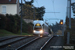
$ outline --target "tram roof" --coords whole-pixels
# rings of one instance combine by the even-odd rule
[[[44,21],[42,20],[34,20],[33,23],[34,25],[38,23],[42,25],[44,24]]]

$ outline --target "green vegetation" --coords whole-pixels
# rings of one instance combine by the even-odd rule
[[[5,30],[0,30],[0,37],[7,36],[19,35],[20,35],[20,33],[16,34],[13,33]],[[33,34],[22,33],[22,35],[31,35]]]
[[[43,18],[42,18],[44,15],[45,11],[45,7],[44,6],[40,7],[35,7],[33,4],[32,6],[33,0],[29,1],[31,2],[28,1],[28,3],[26,0],[25,4],[21,5],[23,6],[22,10],[22,14],[23,18],[28,19],[36,19],[43,20]],[[35,16],[35,17],[34,18],[34,16]]]
[[[10,15],[6,14],[6,16],[5,16],[1,14],[0,15],[0,29],[6,30],[15,34],[19,34],[20,33],[21,21],[20,23],[21,19],[20,16],[16,15]],[[27,33],[31,33],[32,35],[32,29],[33,29],[32,25],[34,24],[30,23],[26,23],[22,18],[22,32]]]
[[[28,35],[29,33],[32,34],[32,31],[33,31],[33,24],[32,23],[27,23],[23,20],[25,18],[25,19],[34,19],[33,17],[34,15],[33,14],[34,14],[34,11],[35,11],[35,19],[40,19],[41,20],[45,12],[45,8],[42,6],[42,7],[36,7],[34,6],[34,8],[32,8],[33,7],[32,3],[33,3],[33,0],[29,2],[26,2],[25,4],[22,4],[23,7],[23,9],[22,9],[22,16],[23,16],[23,19],[22,19],[22,32],[23,32],[22,34],[24,35]],[[12,33],[9,33],[10,36],[12,34],[12,35],[20,35],[20,33],[21,31],[20,28],[21,28],[21,17],[16,14],[16,15],[12,15],[12,14],[6,14],[6,15],[0,14],[0,30],[6,30],[6,31],[4,31],[4,34],[3,33],[0,33],[1,35],[0,36],[4,36],[4,34],[7,35],[6,31],[8,31]],[[35,8],[35,10],[34,9]],[[25,0],[24,0],[25,1]],[[21,13],[21,12],[20,12]],[[1,32],[1,31],[0,31]],[[26,34],[27,33],[27,34]]]
[[[50,24],[50,26],[52,29],[54,33],[58,31],[58,30],[62,30],[62,25],[59,25],[61,24],[56,22],[55,26],[54,23],[52,27]]]

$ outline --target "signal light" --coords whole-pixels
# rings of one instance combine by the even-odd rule
[[[61,19],[60,24],[63,25],[63,20],[62,21]]]
[[[64,22],[60,22],[61,26],[63,23]]]

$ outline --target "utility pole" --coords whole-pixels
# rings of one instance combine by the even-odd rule
[[[33,18],[35,21],[35,7],[33,7],[34,12],[34,16]]]
[[[64,36],[64,27],[63,20],[60,20],[60,25],[62,29],[62,35],[60,36]]]
[[[68,11],[69,15],[68,13],[69,21],[69,29],[71,29],[71,0],[68,0],[69,4],[68,3],[69,7],[69,11],[68,9],[69,13]],[[67,44],[71,43],[70,42],[70,32],[67,32]]]
[[[22,0],[21,1],[21,33],[20,33],[22,36]]]
[[[70,5],[72,5],[72,9],[75,17],[75,2]]]

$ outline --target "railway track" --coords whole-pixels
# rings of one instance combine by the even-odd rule
[[[64,50],[63,45],[64,47],[63,43],[64,45],[63,41],[63,37],[61,36],[59,37],[55,36],[48,42],[50,43],[46,43],[48,44],[42,49],[45,50]]]
[[[31,40],[37,37],[34,36],[26,36],[21,38],[20,36],[18,40],[13,41],[9,43],[7,43],[3,45],[0,46],[0,50],[7,50],[5,49],[10,50],[15,50],[15,48],[17,48],[25,43],[26,43]]]
[[[53,37],[52,37],[48,39],[40,49],[41,50],[43,50],[45,47]]]
[[[23,37],[16,38],[16,39],[15,41],[14,37],[12,41],[5,44],[6,43],[1,44],[0,42],[0,50],[43,50],[43,47],[44,49],[47,44],[53,37],[42,37],[30,36],[27,36]],[[10,40],[10,39],[9,38],[9,40]],[[6,41],[6,40],[5,39],[5,41]],[[3,42],[4,42],[4,41],[3,40]]]
[[[36,38],[32,40],[21,46],[15,49],[16,50],[41,50],[46,46],[44,45],[48,45],[47,44],[51,39],[52,38],[54,37],[41,37],[43,38],[37,37],[39,38]]]
[[[11,38],[13,39],[6,40],[0,43],[0,48],[3,48],[14,43],[24,39],[28,37],[17,37],[15,38]]]
[[[8,37],[0,38],[0,43],[7,40],[12,39],[19,37],[24,37],[22,36],[10,36],[12,37]]]
[[[21,46],[15,49],[15,50],[19,50],[23,49],[23,47],[27,46],[31,43],[39,39],[41,37],[36,37],[38,38],[34,38],[34,39],[30,41],[25,44],[24,44]]]

